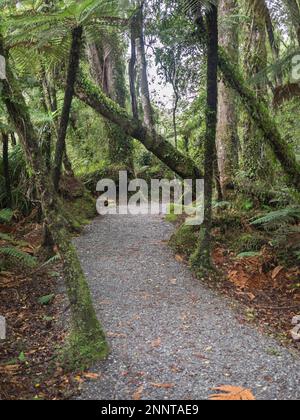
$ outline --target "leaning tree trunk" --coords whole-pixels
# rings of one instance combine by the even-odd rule
[[[200,236],[197,248],[191,259],[192,266],[198,274],[203,274],[207,270],[212,269],[211,252],[211,237],[212,215],[213,178],[214,170],[215,149],[216,139],[217,117],[218,85],[217,77],[218,63],[218,7],[212,4],[206,12],[207,28],[208,35],[207,38],[208,45],[207,52],[207,106],[205,152],[205,218],[200,230]]]
[[[97,84],[108,96],[122,107],[126,107],[126,96],[125,67],[123,61],[124,50],[121,45],[121,41],[115,31],[111,35],[104,40],[91,43],[88,47],[88,55],[91,72],[93,78]],[[105,123],[106,134],[108,139],[108,156],[110,164],[119,167],[123,167],[133,174],[134,170],[133,158],[132,154],[133,150],[132,139],[117,125],[107,120]]]
[[[38,138],[31,121],[27,106],[22,94],[18,89],[12,73],[7,65],[7,73],[8,79],[0,82],[2,100],[14,125],[25,153],[26,159],[34,174],[38,193],[39,193],[44,217],[52,237],[57,246],[63,262],[65,283],[69,299],[72,317],[72,327],[65,361],[68,367],[86,367],[91,363],[107,355],[108,349],[104,334],[95,313],[87,283],[74,247],[68,237],[68,233],[66,229],[66,222],[62,215],[61,208],[50,177],[45,165],[43,157],[38,146]],[[2,39],[0,37],[0,54],[5,56]]]
[[[58,192],[61,174],[63,158],[66,151],[66,137],[69,121],[72,102],[74,94],[74,87],[79,66],[83,30],[81,25],[73,30],[72,35],[72,43],[70,51],[68,70],[65,94],[63,107],[58,134],[55,156],[53,175],[54,188]]]
[[[2,157],[3,155],[3,168],[5,183],[5,189],[6,195],[5,204],[7,208],[11,208],[12,204],[12,196],[11,183],[9,165],[9,156],[8,149],[9,141],[9,137],[7,133],[2,132],[3,152]]]
[[[99,114],[121,127],[127,135],[141,142],[144,146],[164,163],[173,171],[182,178],[187,179],[202,179],[202,173],[192,159],[174,148],[167,140],[152,130],[147,129],[142,122],[129,116],[125,109],[121,107],[113,101],[108,98],[99,88],[89,81],[82,73],[75,86],[75,95],[87,105],[94,109]]]
[[[223,198],[226,198],[229,190],[231,190],[234,183],[234,179],[238,165],[239,156],[238,151],[238,121],[237,98],[236,94],[230,87],[226,86],[223,80],[221,79],[218,86],[218,114],[217,137],[217,150],[218,164],[220,175],[220,181]],[[238,12],[237,0],[220,0],[219,7],[220,16],[222,19],[222,26],[219,31],[219,44],[226,49],[233,63],[237,65],[239,60],[239,46],[238,23],[235,19]]]

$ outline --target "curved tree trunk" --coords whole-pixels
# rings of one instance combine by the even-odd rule
[[[0,81],[2,100],[14,125],[25,153],[26,159],[34,174],[46,224],[54,241],[57,245],[64,265],[64,279],[69,298],[72,317],[72,327],[66,361],[68,367],[85,368],[91,363],[107,355],[108,349],[104,334],[95,313],[87,283],[74,247],[68,237],[68,233],[66,229],[66,222],[51,180],[39,148],[37,135],[32,124],[25,101],[21,92],[17,90],[16,81],[7,65],[8,80]],[[5,56],[2,39],[0,37],[0,54]]]
[[[203,177],[201,172],[197,166],[190,157],[186,156],[172,146],[172,144],[152,130],[147,129],[142,122],[129,116],[125,109],[121,108],[118,104],[111,100],[97,87],[92,83],[82,74],[78,80],[75,87],[75,95],[87,105],[93,108],[99,114],[121,127],[127,135],[138,140],[150,151],[178,175],[182,178],[187,179],[200,179]]]

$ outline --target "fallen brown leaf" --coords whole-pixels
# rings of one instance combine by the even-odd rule
[[[274,281],[281,272],[284,268],[283,266],[279,266],[275,268],[272,273],[272,278]]]
[[[156,388],[165,389],[169,389],[174,387],[174,384],[166,383],[150,383],[150,385]]]
[[[161,339],[159,338],[157,339],[153,341],[152,340],[151,346],[154,348],[160,347],[161,343]]]
[[[178,253],[175,257],[176,261],[182,263],[184,262],[184,258],[180,255]]]
[[[215,391],[219,392],[218,394],[214,394],[209,397],[210,400],[219,401],[228,401],[232,400],[245,401],[253,401],[256,399],[255,398],[251,391],[247,389],[241,387],[231,386],[219,386],[221,387],[214,388],[213,391]]]
[[[144,390],[144,386],[140,386],[134,394],[133,393],[132,399],[136,401],[141,400],[142,394]]]
[[[100,378],[100,375],[95,373],[84,373],[83,375],[85,378],[95,380]]]

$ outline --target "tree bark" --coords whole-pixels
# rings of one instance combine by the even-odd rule
[[[295,155],[292,150],[283,139],[264,102],[259,100],[256,96],[256,94],[247,84],[238,68],[230,63],[230,58],[224,50],[220,49],[219,52],[219,67],[223,75],[226,84],[235,90],[239,95],[241,100],[257,127],[261,132],[265,140],[269,145],[282,167],[284,172],[287,176],[287,183],[300,191],[300,165],[297,161]]]
[[[72,326],[68,350],[65,355],[67,367],[85,368],[91,363],[107,355],[107,346],[104,334],[95,313],[87,283],[74,247],[68,237],[65,218],[63,218],[59,202],[38,145],[38,138],[31,121],[28,109],[22,94],[17,87],[17,83],[7,64],[7,80],[0,81],[0,89],[3,102],[14,125],[25,153],[26,159],[34,174],[37,190],[40,196],[43,213],[45,221],[58,248],[64,265],[64,279],[70,303],[72,318]],[[0,36],[0,54],[6,56],[3,46],[3,41]]]
[[[136,87],[136,64],[137,60],[136,51],[136,42],[137,36],[136,32],[137,24],[136,19],[136,15],[132,16],[130,33],[131,45],[131,56],[129,64],[129,73],[130,91],[131,99],[132,113],[134,118],[138,118],[139,117],[138,112],[138,105]]]
[[[266,29],[265,13],[265,9],[262,10],[260,3],[252,3],[246,2],[248,20],[246,24],[246,43],[247,45],[245,53],[244,66],[247,77],[251,82],[251,79],[267,67]],[[251,180],[266,179],[270,176],[270,168],[268,156],[268,151],[265,143],[261,141],[261,134],[253,120],[248,118],[248,115],[245,115],[244,122],[244,128],[242,150],[242,166],[247,178]],[[267,94],[267,80],[255,81],[254,86],[257,98],[265,98]]]
[[[83,30],[82,27],[78,27],[72,30],[72,43],[70,53],[66,86],[63,108],[60,123],[56,148],[53,175],[54,188],[58,192],[61,175],[62,165],[64,153],[66,153],[66,145],[65,141],[69,122],[71,107],[74,94],[74,87],[79,66]]]
[[[7,208],[11,208],[12,206],[12,196],[11,183],[9,165],[9,155],[8,151],[9,141],[9,137],[7,133],[2,132],[3,152],[3,170],[4,174],[5,184],[6,197],[5,204]]]
[[[217,150],[218,165],[220,174],[220,182],[223,196],[225,199],[234,182],[234,179],[238,165],[239,156],[238,151],[238,125],[237,98],[236,94],[230,87],[226,86],[223,80],[220,80],[218,87],[218,113],[217,140],[216,144]],[[233,16],[238,13],[238,9],[237,0],[221,0],[219,4],[219,12],[222,19],[222,25],[219,31],[219,45],[225,48],[233,63],[238,65],[239,59],[239,45],[238,24]]]
[[[141,101],[143,110],[144,118],[144,123],[146,127],[150,130],[155,130],[155,125],[152,105],[151,104],[149,87],[147,71],[147,64],[145,47],[144,28],[144,1],[139,9],[137,13],[136,21],[138,34],[138,38],[136,39],[137,51],[137,58],[139,69],[140,84],[141,96]]]
[[[207,39],[208,44],[207,49],[207,107],[206,128],[205,151],[205,218],[200,230],[200,235],[197,248],[191,259],[192,266],[199,275],[212,268],[211,253],[211,237],[212,215],[213,182],[216,138],[217,119],[218,85],[217,75],[218,67],[218,8],[213,4],[206,10],[207,32],[208,32]]]
[[[122,107],[126,107],[126,97],[125,66],[123,60],[123,49],[121,41],[117,33],[115,31],[103,40],[91,43],[88,47],[88,57],[92,76],[97,84],[108,96]],[[108,142],[108,156],[110,164],[127,169],[130,174],[134,174],[134,168],[132,152],[132,139],[118,126],[110,121],[106,121],[105,125]]]
[[[271,116],[265,103],[257,98],[255,92],[248,85],[238,67],[232,64],[230,58],[224,49],[219,48],[218,61],[219,68],[227,85],[233,89],[238,93],[243,104],[249,115],[253,120],[261,131],[263,138],[270,146],[276,158],[278,159],[287,178],[286,181],[289,186],[293,187],[300,192],[300,164],[297,162],[295,154],[289,145],[283,139],[276,124]],[[198,28],[197,35],[201,44],[204,45],[206,38],[201,20],[197,19],[196,24]]]
[[[126,111],[111,100],[82,74],[75,86],[75,95],[87,105],[91,107],[98,113],[121,127],[126,134],[139,141],[151,152],[157,157],[179,176],[184,179],[202,179],[202,173],[193,161],[193,160],[174,148],[169,142],[152,130],[147,129],[140,121],[129,116]]]

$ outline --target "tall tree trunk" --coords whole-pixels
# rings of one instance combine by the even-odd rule
[[[7,64],[7,80],[0,81],[0,90],[3,102],[14,125],[25,153],[26,159],[34,174],[37,188],[40,198],[44,217],[52,237],[58,248],[64,265],[64,279],[69,299],[72,316],[72,328],[69,340],[69,347],[65,355],[68,366],[84,368],[107,354],[107,346],[104,334],[95,313],[87,283],[74,247],[69,239],[59,202],[38,145],[38,138],[31,121],[28,109],[22,94],[17,88],[17,82]],[[0,54],[6,56],[3,46],[3,41],[0,36]]]
[[[207,27],[208,34],[207,39],[208,44],[207,49],[207,106],[205,152],[205,218],[200,230],[200,235],[197,248],[191,259],[192,266],[199,275],[212,268],[211,253],[211,237],[212,215],[213,178],[214,172],[214,165],[216,141],[217,116],[218,88],[217,74],[218,64],[218,8],[213,3],[208,9],[206,13]]]
[[[154,130],[155,128],[153,109],[151,104],[149,86],[147,70],[147,64],[145,47],[144,28],[144,1],[138,10],[136,19],[138,36],[136,40],[137,50],[137,58],[139,69],[140,86],[141,94],[141,101],[143,110],[144,118],[144,123],[146,127],[150,130]]]
[[[130,34],[131,46],[131,56],[129,64],[129,73],[130,91],[131,99],[132,113],[134,118],[139,118],[138,111],[137,91],[136,84],[136,64],[137,60],[136,51],[136,40],[138,37],[137,30],[137,26],[136,15],[134,15],[131,20]]]
[[[218,103],[217,147],[218,164],[220,175],[220,181],[223,197],[226,198],[229,190],[233,185],[239,158],[238,151],[238,121],[237,98],[236,94],[231,88],[226,86],[223,80],[220,80],[218,87],[218,94],[219,98]],[[237,0],[221,0],[219,4],[219,10],[222,26],[219,31],[219,44],[226,49],[233,63],[237,65],[239,60],[239,46],[238,23],[235,19],[238,12]]]
[[[92,76],[98,85],[108,96],[122,107],[126,107],[126,95],[125,68],[123,60],[124,53],[121,41],[116,32],[113,32],[110,36],[100,41],[91,43],[88,47],[88,57]],[[120,127],[109,121],[105,122],[108,144],[108,156],[110,164],[120,167],[122,164],[132,175],[134,172],[134,168],[132,152],[132,140]]]
[[[63,107],[58,134],[55,156],[53,175],[54,188],[58,192],[61,175],[62,165],[64,153],[66,153],[66,145],[65,141],[69,122],[71,107],[74,94],[74,87],[79,66],[83,31],[82,27],[78,27],[72,30],[72,42],[70,52],[68,70],[65,94]]]
[[[9,165],[9,155],[8,151],[9,141],[9,137],[7,133],[2,132],[3,152],[2,157],[3,155],[3,168],[5,183],[5,187],[6,197],[5,204],[7,208],[11,208],[12,206],[12,198],[11,183]]]
[[[266,30],[265,17],[256,3],[250,4],[247,1],[246,6],[249,19],[246,26],[246,39],[245,68],[247,76],[250,80],[260,72],[267,66]],[[242,154],[242,163],[243,169],[247,177],[251,180],[256,180],[261,178],[266,179],[270,168],[266,145],[261,140],[261,134],[254,122],[246,115],[244,121],[244,128]],[[259,82],[255,82],[254,86],[257,98],[262,98],[266,97],[267,91],[267,82],[263,80]]]

